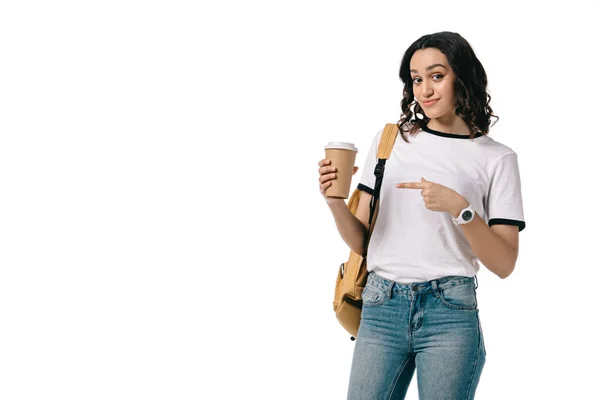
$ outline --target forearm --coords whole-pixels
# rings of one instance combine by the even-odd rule
[[[332,212],[337,228],[342,238],[352,251],[360,255],[363,253],[364,239],[367,232],[366,228],[360,220],[354,216],[342,199],[328,199],[328,203],[329,207]]]
[[[514,269],[517,257],[517,250],[510,245],[508,241],[497,233],[475,212],[472,220],[464,224],[459,224],[474,253],[484,266],[503,279],[509,276]],[[396,188],[420,189],[426,208],[432,211],[439,211],[448,212],[453,218],[457,218],[462,210],[470,205],[467,199],[454,190],[442,185],[428,181],[422,177],[420,182],[402,182],[397,184]]]
[[[509,276],[514,269],[517,257],[515,250],[501,237],[489,227],[485,221],[475,212],[474,219],[468,223],[459,225],[463,231],[473,251],[483,265],[499,277],[503,279]]]

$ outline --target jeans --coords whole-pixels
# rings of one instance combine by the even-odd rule
[[[354,348],[347,399],[354,400],[404,399],[415,370],[417,370],[417,385],[420,400],[464,400],[473,399],[486,358],[486,354],[476,295],[476,277],[448,276],[425,282],[404,284],[389,280],[371,272],[362,296],[363,302],[361,321]]]

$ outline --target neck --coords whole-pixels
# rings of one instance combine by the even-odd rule
[[[470,132],[468,126],[461,118],[456,115],[445,116],[446,115],[441,117],[432,119],[429,121],[427,125],[430,129],[435,130],[440,132],[456,134],[469,136]]]

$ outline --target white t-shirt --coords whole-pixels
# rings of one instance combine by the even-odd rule
[[[389,279],[403,283],[427,281],[450,275],[475,276],[479,270],[479,260],[473,252],[460,226],[454,224],[450,213],[426,209],[420,189],[396,188],[396,184],[404,182],[421,182],[421,178],[449,187],[467,199],[479,216],[490,226],[497,224],[517,225],[520,231],[525,228],[517,154],[510,148],[481,133],[472,140],[467,136],[439,132],[426,127],[413,136],[406,132],[407,144],[398,133],[391,155],[386,162],[379,202],[379,214],[369,244],[367,255],[367,269]],[[377,163],[377,150],[383,128],[375,136],[365,162],[358,188],[372,194],[375,182],[374,168]]]

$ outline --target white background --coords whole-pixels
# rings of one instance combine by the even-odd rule
[[[513,148],[519,156],[527,228],[520,235],[520,256],[514,273],[503,281],[483,267],[479,274],[478,298],[488,357],[476,395],[482,399],[576,399],[596,397],[598,346],[598,214],[597,207],[599,72],[594,60],[599,33],[592,1],[501,3],[477,2],[235,1],[2,1],[0,8],[0,393],[1,399],[344,399],[354,344],[335,318],[331,305],[337,267],[349,254],[318,188],[318,164],[327,141],[352,141],[358,148],[356,186],[372,136],[386,123],[398,121],[402,87],[397,73],[404,50],[422,35],[444,30],[457,31],[469,41],[488,72],[491,106],[501,120],[491,129],[491,137]],[[417,399],[415,374],[406,399]]]

